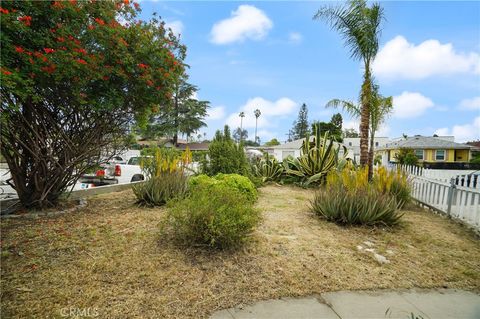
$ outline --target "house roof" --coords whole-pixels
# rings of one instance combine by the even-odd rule
[[[301,139],[299,139],[276,146],[270,147],[272,149],[292,149],[296,150],[300,149],[305,138]],[[310,136],[310,142],[313,142],[314,136]],[[341,145],[341,143],[335,142],[334,143],[336,146]]]
[[[389,143],[382,147],[379,147],[378,150],[385,150],[402,148],[423,149],[469,149],[473,148],[472,146],[451,141],[436,137],[416,136],[411,137],[407,137],[406,139],[399,140]]]
[[[177,149],[181,150],[185,150],[187,146],[191,151],[201,151],[208,150],[210,143],[190,143],[188,144],[179,144],[177,148]]]

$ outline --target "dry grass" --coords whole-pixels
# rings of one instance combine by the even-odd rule
[[[406,212],[402,226],[394,229],[346,228],[317,219],[308,211],[307,200],[313,195],[312,191],[281,186],[268,186],[261,189],[258,207],[263,210],[264,220],[248,245],[239,251],[213,252],[176,247],[158,232],[158,225],[164,214],[163,208],[149,209],[135,207],[133,194],[129,191],[101,196],[89,200],[88,206],[79,212],[51,218],[42,217],[36,220],[14,220],[2,221],[2,234],[1,297],[2,317],[59,317],[62,307],[97,308],[101,318],[137,317],[150,318],[193,318],[206,317],[216,310],[259,300],[284,296],[297,296],[336,290],[355,289],[428,287],[447,287],[480,290],[480,242],[463,227],[444,218],[418,209]],[[390,264],[380,265],[368,254],[357,251],[356,246],[367,240],[374,242],[377,251],[393,250]]]

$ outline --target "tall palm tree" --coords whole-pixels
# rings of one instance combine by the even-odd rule
[[[243,111],[239,113],[239,116],[241,119],[240,132],[243,132],[243,118],[245,117],[245,113]],[[242,140],[242,135],[244,134],[240,134],[240,143]]]
[[[379,90],[378,85],[373,85],[373,90],[372,95],[371,106],[369,110],[369,121],[370,145],[368,155],[368,162],[369,172],[373,172],[374,139],[375,138],[375,134],[391,112],[393,111],[393,101],[392,97],[385,97],[378,93]],[[352,102],[339,99],[331,99],[326,105],[326,107],[341,108],[352,116],[360,119],[362,114],[361,109],[361,105],[358,105]]]
[[[324,20],[329,24],[331,28],[339,32],[344,39],[345,45],[350,49],[351,57],[356,60],[360,60],[363,62],[364,70],[363,82],[361,87],[360,104],[361,102],[360,113],[360,161],[361,165],[368,165],[368,140],[369,130],[370,110],[372,103],[372,87],[371,64],[377,54],[379,46],[379,38],[381,31],[380,25],[384,17],[384,12],[382,7],[377,3],[373,3],[369,8],[365,0],[350,0],[345,4],[337,6],[327,6],[322,8],[315,14],[314,19],[319,19]],[[369,179],[373,172],[369,171]]]
[[[255,134],[255,143],[257,143],[257,138],[258,140],[257,134],[257,130],[258,118],[260,117],[261,113],[262,112],[258,109],[256,109],[255,111],[254,109],[254,114],[256,119]]]

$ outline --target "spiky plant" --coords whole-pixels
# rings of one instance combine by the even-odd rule
[[[267,154],[266,156],[253,166],[254,175],[262,178],[262,182],[272,181],[276,181],[280,179],[280,178],[284,172],[284,168],[282,164],[277,161],[276,158]]]
[[[287,174],[299,177],[302,183],[306,185],[323,181],[329,171],[335,169],[339,161],[339,156],[340,146],[336,148],[334,146],[334,141],[330,139],[327,131],[322,138],[319,128],[315,128],[313,141],[310,143],[310,137],[308,134],[302,145],[300,158],[286,158],[284,166]],[[343,145],[343,160],[345,158],[347,151]]]

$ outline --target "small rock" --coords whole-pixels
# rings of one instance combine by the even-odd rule
[[[78,205],[82,207],[86,205],[87,203],[87,202],[86,198],[82,198],[78,199]]]
[[[375,252],[374,257],[377,261],[378,262],[381,264],[387,264],[391,262],[384,256],[376,253]]]
[[[391,256],[395,254],[394,253],[392,250],[386,250],[386,253]]]
[[[373,253],[376,251],[374,249],[370,248],[364,250],[365,252],[369,252]]]
[[[356,246],[356,247],[358,251],[362,251],[364,249],[363,246],[359,245]]]
[[[366,241],[362,243],[369,247],[373,247],[374,245],[375,244],[369,241]]]

